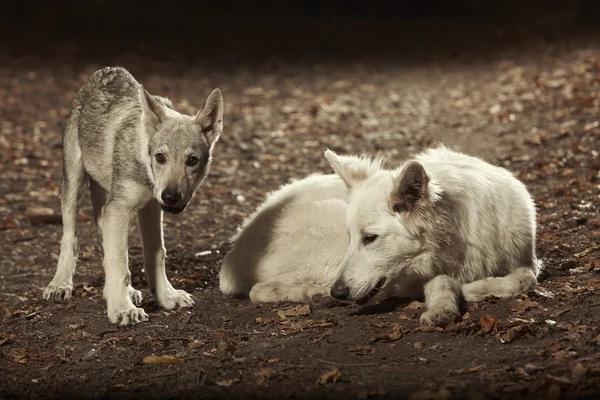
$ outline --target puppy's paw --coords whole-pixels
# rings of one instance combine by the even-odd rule
[[[420,320],[421,324],[424,325],[434,327],[442,327],[456,321],[460,317],[460,313],[456,307],[439,307],[437,308],[429,309],[422,314]]]
[[[65,283],[59,285],[55,285],[51,283],[45,289],[43,294],[43,298],[47,300],[63,301],[67,301],[71,298],[73,289],[72,285]]]
[[[142,308],[133,307],[128,309],[122,310],[109,311],[108,315],[110,323],[122,325],[121,326],[137,324],[137,323],[142,322],[148,321],[148,316]]]
[[[137,306],[141,305],[143,298],[141,291],[134,289],[130,284],[127,289],[128,290],[128,294],[131,299],[132,302]]]
[[[194,301],[190,295],[186,292],[182,290],[168,289],[161,292],[157,293],[157,300],[160,305],[167,310],[171,310],[177,307],[190,307],[194,305]]]

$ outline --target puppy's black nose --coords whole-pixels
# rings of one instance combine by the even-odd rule
[[[344,300],[348,298],[350,290],[349,288],[344,281],[340,280],[337,280],[333,285],[330,291],[330,295],[334,298],[340,300]]]
[[[161,194],[161,198],[165,205],[170,206],[174,206],[178,204],[180,202],[181,198],[178,191],[173,189],[167,188]]]

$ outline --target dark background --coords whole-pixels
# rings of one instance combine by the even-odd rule
[[[322,60],[326,58],[360,58],[367,56],[400,58],[407,61],[414,57],[422,58],[433,52],[459,57],[471,53],[481,54],[484,47],[511,46],[538,40],[552,40],[595,28],[600,20],[600,2],[592,0],[567,1],[553,0],[512,1],[500,0],[468,0],[446,1],[441,0],[405,1],[382,0],[370,1],[315,0],[297,1],[258,0],[254,1],[224,0],[210,2],[186,0],[170,1],[59,0],[55,1],[5,1],[0,7],[0,34],[8,39],[0,49],[13,55],[46,54],[51,57],[70,56],[99,59],[106,56],[131,52],[159,59],[176,59],[223,62],[257,61],[262,62]]]

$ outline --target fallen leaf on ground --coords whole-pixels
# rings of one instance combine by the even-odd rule
[[[474,367],[464,368],[457,370],[450,370],[449,373],[451,375],[460,375],[464,374],[471,373],[483,370],[486,366],[483,364]]]
[[[370,346],[365,345],[361,346],[362,345],[358,345],[356,346],[352,346],[348,348],[348,352],[353,353],[358,355],[362,355],[371,354],[376,352],[376,349]]]
[[[327,372],[320,377],[319,378],[316,383],[319,384],[324,385],[330,383],[335,383],[339,380],[340,380],[342,376],[341,372],[339,368],[333,368],[333,369]]]
[[[303,304],[305,305],[300,305],[295,307],[291,309],[283,310],[278,310],[277,313],[278,316],[283,319],[288,319],[288,317],[305,316],[310,314],[311,310],[310,305],[308,304]]]
[[[571,375],[573,382],[577,383],[581,381],[585,376],[587,372],[587,369],[582,365],[583,364],[579,362],[572,368],[571,373]]]
[[[425,307],[425,304],[421,302],[417,301],[413,301],[404,307],[402,308],[404,309],[411,310],[415,310],[420,309]]]
[[[546,383],[550,385],[556,385],[560,387],[563,387],[568,386],[572,384],[571,380],[562,377],[558,377],[551,375],[547,375],[546,378]]]
[[[555,297],[554,293],[542,287],[538,286],[539,287],[535,287],[533,290],[534,293],[539,296],[544,297],[551,299]]]
[[[183,364],[184,360],[178,358],[170,355],[164,355],[160,356],[152,355],[151,356],[147,356],[142,359],[142,363],[147,364]]]
[[[332,328],[328,329],[322,334],[318,337],[314,339],[313,338],[313,343],[315,344],[334,334],[335,332]]]
[[[399,323],[393,323],[392,326],[393,328],[391,333],[386,334],[378,336],[371,337],[369,341],[376,342],[388,342],[397,340],[401,338],[402,336],[400,331],[400,327]]]
[[[489,314],[480,317],[481,332],[484,334],[492,333],[491,332],[496,330],[497,326],[497,322],[496,318]]]
[[[539,306],[538,305],[538,303],[534,301],[530,300],[523,300],[521,301],[514,301],[510,303],[510,310],[520,315],[524,314],[528,309]]]
[[[274,321],[274,318],[262,317],[257,317],[255,320],[256,323],[262,324],[266,324],[270,323]]]
[[[216,381],[215,384],[222,387],[229,387],[231,386],[235,383],[239,381],[239,379],[225,379],[227,380]]]
[[[50,208],[42,207],[28,207],[25,211],[25,215],[31,222],[36,223],[58,223],[62,221],[61,215],[55,214],[54,210]]]
[[[260,377],[270,378],[273,374],[273,370],[272,369],[267,367],[268,368],[261,368],[261,370],[256,374]]]

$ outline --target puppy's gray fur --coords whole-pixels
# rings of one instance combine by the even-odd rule
[[[174,289],[167,278],[165,270],[165,254],[162,227],[162,211],[177,214],[184,210],[196,189],[207,175],[212,158],[213,147],[222,131],[223,102],[221,93],[217,88],[210,93],[202,110],[193,116],[178,113],[169,99],[149,94],[128,71],[120,67],[107,67],[94,73],[76,96],[65,128],[63,140],[63,170],[61,186],[61,203],[63,223],[63,234],[57,269],[53,279],[44,291],[44,298],[64,300],[71,298],[78,248],[76,221],[78,206],[88,179],[96,218],[104,251],[105,286],[104,291],[110,322],[124,325],[148,320],[143,309],[135,306],[141,304],[141,293],[131,286],[127,242],[130,219],[136,213],[144,251],[144,265],[151,291],[160,305],[167,309],[194,304],[192,298],[184,291]]]

